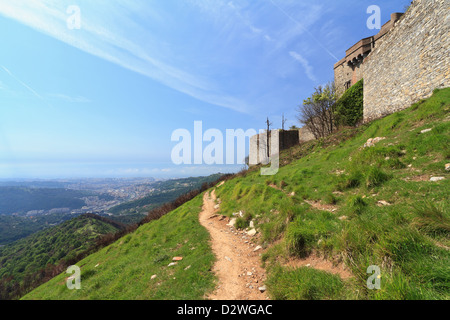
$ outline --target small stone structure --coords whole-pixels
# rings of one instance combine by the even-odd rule
[[[251,165],[260,164],[267,164],[270,156],[279,154],[279,152],[283,150],[288,149],[299,144],[300,140],[299,136],[300,132],[299,130],[271,130],[269,138],[269,142],[267,145],[267,132],[261,133],[250,138],[250,148],[249,161]],[[275,145],[271,144],[275,141]],[[266,148],[269,147],[269,150]]]

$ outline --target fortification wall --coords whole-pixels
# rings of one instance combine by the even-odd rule
[[[380,40],[364,62],[363,66],[364,86],[364,120],[369,121],[405,109],[417,101],[430,97],[434,89],[448,87],[450,86],[450,8],[448,0],[416,0],[405,14],[385,36]]]
[[[251,137],[250,140],[249,161],[250,165],[261,164],[261,163],[265,164],[269,162],[268,152],[267,147],[267,143],[269,146],[269,155],[277,154],[281,151],[292,147],[298,145],[301,141],[300,135],[300,130],[271,130],[269,141],[267,141],[267,133],[265,132],[259,134]],[[276,141],[276,145],[272,145],[272,141]]]

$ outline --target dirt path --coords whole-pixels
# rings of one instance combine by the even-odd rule
[[[211,236],[211,241],[212,249],[217,259],[213,269],[219,280],[216,290],[207,298],[213,300],[264,300],[268,299],[266,292],[262,292],[258,289],[264,285],[266,274],[264,269],[260,267],[260,255],[262,250],[255,251],[256,247],[256,239],[248,235],[244,232],[239,232],[233,227],[228,226],[229,219],[217,214],[218,209],[215,209],[216,201],[215,191],[210,194],[205,192],[203,208],[199,216],[200,223],[208,230]]]

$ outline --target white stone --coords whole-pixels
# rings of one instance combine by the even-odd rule
[[[445,177],[434,177],[430,178],[431,183],[432,182],[436,182],[440,181],[445,180]]]
[[[364,148],[371,147],[375,146],[375,144],[387,138],[384,137],[378,137],[369,139],[368,140],[364,145]]]
[[[254,236],[257,232],[256,229],[251,229],[251,230],[246,233],[250,236]]]
[[[253,251],[255,252],[263,249],[262,246],[258,245]]]
[[[238,218],[232,218],[228,224],[226,225],[229,226],[234,227],[236,223],[237,219]]]

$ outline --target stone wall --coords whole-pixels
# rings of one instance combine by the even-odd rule
[[[261,163],[265,164],[269,162],[268,152],[270,156],[278,154],[282,150],[288,149],[299,144],[300,143],[299,130],[273,130],[270,132],[269,143],[269,153],[267,150],[267,133],[265,132],[261,133],[250,138],[250,148],[249,161],[250,165],[261,164]],[[277,145],[272,146],[272,141],[278,142]]]
[[[403,13],[392,13],[389,21],[382,26],[380,31],[374,36],[365,38],[359,41],[347,50],[346,51],[346,56],[334,65],[335,81],[336,91],[339,98],[344,92],[363,78],[363,65],[366,58],[377,45],[380,40],[394,27],[396,22],[403,16]]]
[[[409,9],[395,25],[378,43],[365,60],[363,66],[364,88],[364,120],[369,121],[405,109],[417,101],[430,97],[434,89],[448,87],[450,86],[450,56],[449,52],[450,44],[450,8],[448,0],[415,0]]]
[[[307,142],[313,140],[315,140],[315,137],[311,131],[305,126],[303,128],[299,129],[299,142],[302,143]]]

